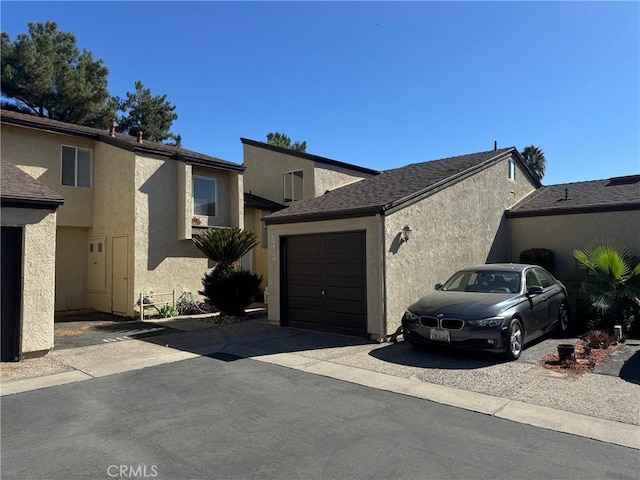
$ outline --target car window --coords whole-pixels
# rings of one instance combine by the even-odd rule
[[[542,287],[547,288],[555,283],[554,279],[545,271],[541,269],[537,268],[533,270],[535,270],[536,275],[539,279]]]
[[[531,269],[527,271],[526,278],[526,283],[527,289],[533,286],[541,286],[541,285],[533,269]]]
[[[473,292],[490,293],[517,293],[520,289],[520,277],[519,273],[510,271],[460,271],[455,274],[445,283],[441,289],[443,291]]]

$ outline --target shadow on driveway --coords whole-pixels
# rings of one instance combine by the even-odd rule
[[[447,347],[435,345],[424,346],[416,348],[403,341],[396,344],[389,344],[370,352],[371,356],[379,360],[400,365],[430,369],[465,370],[483,368],[500,364],[507,361],[496,354],[490,353],[457,349],[453,347]]]
[[[620,371],[620,378],[629,382],[634,383],[640,385],[640,350],[639,350],[625,362]]]

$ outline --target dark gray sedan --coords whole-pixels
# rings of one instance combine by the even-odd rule
[[[490,264],[462,269],[457,272],[443,285],[436,285],[436,291],[427,295],[408,307],[402,319],[404,337],[413,347],[425,344],[446,344],[471,349],[504,352],[509,359],[514,360],[520,357],[524,344],[556,328],[564,332],[568,331],[567,294],[565,286],[547,271],[539,266],[516,264]]]

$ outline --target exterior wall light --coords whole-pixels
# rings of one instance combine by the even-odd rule
[[[401,243],[404,243],[409,241],[412,230],[408,227],[410,226],[406,226],[402,229],[400,239]]]

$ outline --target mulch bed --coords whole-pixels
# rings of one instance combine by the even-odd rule
[[[621,346],[619,343],[613,343],[607,348],[587,348],[584,341],[578,340],[575,344],[575,359],[560,361],[557,353],[547,355],[542,361],[543,367],[556,372],[579,375],[593,371],[595,367],[603,363],[605,359]]]

